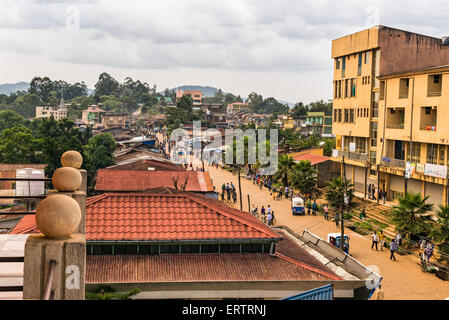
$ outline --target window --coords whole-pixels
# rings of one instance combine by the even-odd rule
[[[344,109],[344,122],[349,122],[349,113],[348,109]]]
[[[366,152],[366,142],[365,138],[361,137],[356,137],[356,152],[361,154],[365,154]]]
[[[365,52],[365,59],[364,63],[366,64],[369,63],[370,51],[366,51],[368,52]]]
[[[399,88],[399,98],[402,99],[408,98],[409,90],[409,78],[402,78],[404,79],[400,79]]]
[[[377,139],[378,125],[377,121],[372,121],[371,124],[371,130],[370,134],[371,140],[371,147],[377,147]]]
[[[412,143],[411,152],[409,152],[408,151],[407,157],[407,161],[410,161],[416,163],[420,163],[420,154],[421,144],[418,142],[414,142]],[[410,148],[410,144],[408,141],[407,146],[408,144],[408,148]],[[410,158],[410,153],[411,153],[411,161]]]
[[[345,76],[345,63],[346,65],[345,57],[343,57],[342,60],[342,78],[346,77]]]
[[[380,84],[380,89],[379,98],[380,100],[384,100],[385,98],[385,81],[381,81]]]
[[[438,146],[437,144],[427,144],[427,157],[426,162],[432,164],[437,164],[437,160]]]
[[[439,145],[439,149],[438,154],[439,154],[438,159],[438,164],[440,165],[444,165],[445,159],[444,160],[445,156],[445,145]]]
[[[342,109],[338,109],[338,122],[341,122],[342,120]]]
[[[353,79],[350,79],[350,86],[351,84],[350,91],[351,89],[350,93],[350,97],[355,97],[356,95],[356,89],[355,78],[351,78]]]
[[[349,122],[353,123],[355,122],[354,117],[354,109],[352,108],[350,109]]]
[[[420,130],[435,131],[436,131],[437,111],[436,107],[429,107],[425,106],[427,107],[421,107],[420,120]]]
[[[358,76],[360,76],[362,71],[362,53],[359,53],[358,56]]]
[[[336,60],[336,68],[337,70],[340,69],[340,60],[338,57]]]
[[[345,93],[344,97],[346,97],[344,98],[349,97],[350,92],[349,94],[350,89],[349,91],[350,87],[349,89],[350,82],[349,84],[349,79],[346,79],[345,82]]]
[[[442,80],[441,82],[442,75],[440,74],[436,74],[438,75],[429,75],[428,78],[428,90],[427,95],[428,97],[437,96],[441,96],[442,84]]]
[[[376,164],[377,158],[377,152],[375,151],[370,151],[370,163],[372,164]],[[373,176],[373,173],[369,173],[372,174]],[[375,176],[375,173],[374,174]]]

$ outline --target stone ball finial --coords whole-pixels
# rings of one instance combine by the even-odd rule
[[[52,183],[55,188],[59,191],[66,192],[71,192],[75,191],[79,189],[82,183],[82,176],[80,172],[76,169],[72,167],[63,167],[57,169],[54,173],[52,177]]]
[[[81,210],[76,200],[66,195],[59,195],[58,194],[49,196],[40,202],[36,209],[36,213],[35,216],[37,225],[42,233],[47,237],[52,238],[64,238],[68,237],[75,232],[79,225],[81,220]]]
[[[61,157],[61,163],[63,167],[70,167],[78,169],[80,168],[83,162],[83,159],[80,153],[76,151],[65,151]]]

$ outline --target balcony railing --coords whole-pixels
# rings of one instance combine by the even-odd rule
[[[386,124],[386,128],[393,129],[404,129],[404,123],[401,123],[397,124]]]
[[[429,91],[427,94],[428,98],[429,97],[441,96],[441,91]]]
[[[337,157],[342,158],[343,156],[347,159],[359,161],[367,161],[369,158],[367,154],[363,154],[359,153],[351,152],[346,151],[338,150],[338,154]]]
[[[405,168],[406,166],[406,161],[404,160],[391,158],[385,157],[383,159],[382,157],[381,164],[384,166],[390,167]]]

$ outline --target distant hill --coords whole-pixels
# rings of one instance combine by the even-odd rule
[[[0,94],[10,95],[12,93],[19,91],[28,91],[29,87],[30,87],[30,83],[26,82],[17,82],[19,83],[11,84],[0,84]]]

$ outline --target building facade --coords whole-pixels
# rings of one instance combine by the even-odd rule
[[[385,185],[388,198],[393,199],[407,191],[420,192],[425,196],[429,196],[429,201],[436,204],[447,204],[447,168],[449,164],[449,128],[445,126],[445,122],[449,117],[449,65],[445,66],[426,68],[404,73],[397,73],[380,77],[380,87],[379,118],[381,122],[379,132],[382,142],[378,147],[380,165],[379,170],[379,178],[381,185]]]
[[[177,90],[176,97],[176,102],[180,102],[178,101],[184,96],[188,96],[192,98],[194,107],[200,107],[202,104],[202,91],[190,90],[183,91],[181,90]]]
[[[100,106],[96,105],[92,105],[88,106],[88,109],[82,111],[82,121],[86,124],[90,123],[88,122],[93,122],[98,124],[102,123],[102,118],[106,111],[101,109]]]
[[[308,112],[305,124],[306,124],[306,132],[310,134],[325,135],[332,135],[332,117],[331,113],[323,112]]]
[[[67,118],[67,110],[65,106],[59,106],[55,107],[49,106],[37,106],[36,109],[36,118],[48,118],[52,116],[53,116],[56,121],[58,121],[64,118]]]
[[[336,135],[336,148],[331,159],[341,164],[341,173],[345,172],[347,179],[353,183],[356,191],[366,192],[368,185],[373,184],[378,188],[387,188],[387,179],[380,174],[382,155],[386,150],[382,129],[384,113],[380,111],[380,96],[384,94],[379,81],[382,76],[442,65],[449,63],[449,47],[440,39],[382,26],[377,26],[332,41],[332,56],[334,63],[332,133]],[[394,113],[400,119],[400,113]],[[402,90],[407,86],[405,81]],[[345,167],[342,166],[344,157]],[[396,197],[390,193],[389,197]],[[391,118],[392,123],[397,121]],[[421,131],[426,134],[432,133]]]

